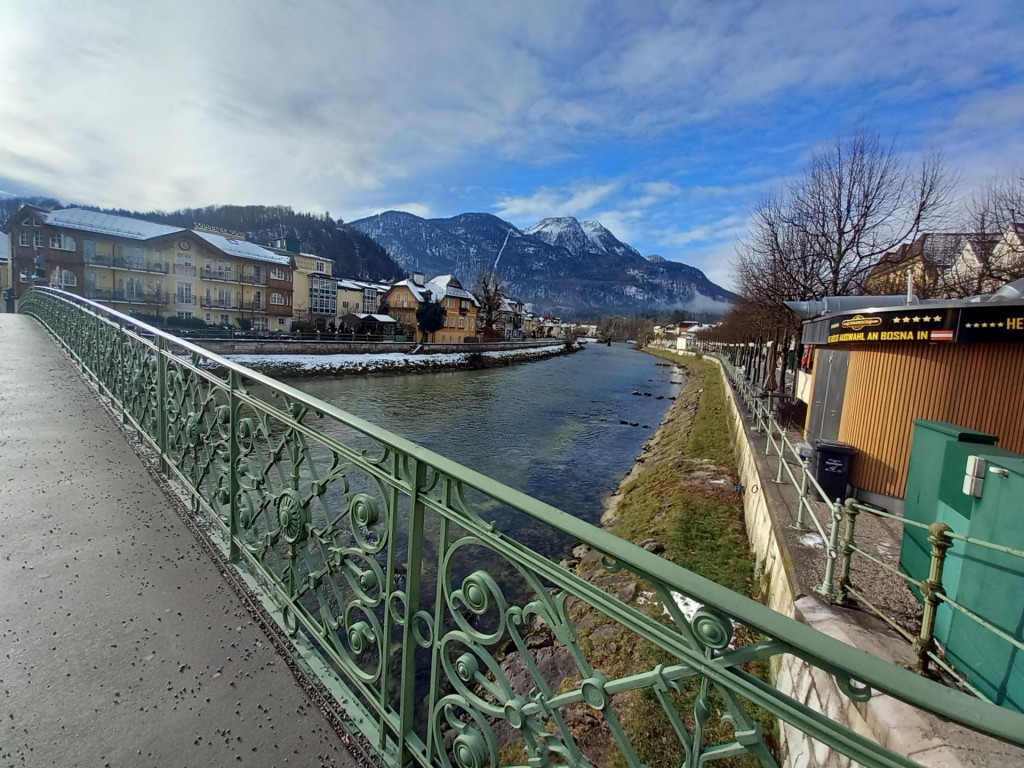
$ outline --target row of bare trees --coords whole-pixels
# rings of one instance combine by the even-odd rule
[[[1024,241],[1006,236],[1016,225],[1018,213],[1024,211],[1024,175],[992,182],[960,207],[963,213],[956,214],[958,176],[947,169],[940,155],[933,153],[914,163],[904,160],[892,144],[863,128],[814,152],[805,171],[787,186],[766,196],[755,206],[748,235],[738,248],[735,263],[740,300],[719,326],[705,334],[709,340],[730,343],[762,342],[774,357],[793,347],[799,358],[799,321],[783,303],[870,292],[903,292],[907,280],[894,255],[909,255],[910,244],[918,243],[930,270],[917,275],[916,293],[924,297],[942,296],[959,297],[990,291],[1002,284],[1024,276]],[[773,360],[766,368],[766,387],[773,390],[780,385]],[[881,262],[894,264],[890,281],[875,279]],[[925,233],[945,233],[938,239],[918,238]]]

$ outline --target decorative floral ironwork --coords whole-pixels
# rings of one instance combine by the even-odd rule
[[[292,389],[91,302],[57,291],[36,288],[22,297],[19,308],[42,321],[131,428],[159,454],[162,471],[188,494],[196,522],[276,609],[275,617],[385,762],[482,768],[510,759],[541,765],[589,766],[601,760],[580,736],[600,732],[626,765],[640,766],[644,736],[628,718],[627,697],[644,691],[678,741],[679,755],[654,757],[690,767],[742,754],[774,766],[763,730],[750,713],[753,706],[769,712],[866,765],[888,766],[913,764],[789,698],[748,672],[749,664],[794,655],[834,676],[838,687],[854,701],[866,701],[875,688],[952,718],[970,708],[973,726],[1020,744],[1020,717],[974,701],[847,647],[610,535]],[[642,585],[650,605],[624,601],[552,562],[479,516],[484,509],[510,508],[602,553],[608,576],[625,576]],[[648,669],[621,671],[602,666],[593,627],[607,627],[625,642],[654,649],[662,660]],[[688,618],[676,601],[681,594],[699,606]]]

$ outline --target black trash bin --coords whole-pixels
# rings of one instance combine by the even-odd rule
[[[857,454],[857,449],[851,445],[839,442],[820,439],[814,439],[813,444],[814,449],[813,474],[819,485],[830,501],[845,500],[847,493],[848,480],[853,457]]]

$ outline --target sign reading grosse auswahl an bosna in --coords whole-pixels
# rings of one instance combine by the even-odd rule
[[[928,343],[1016,342],[1024,342],[1024,303],[1001,303],[974,306],[939,304],[924,304],[853,311],[827,316],[805,323],[803,337],[804,344],[825,345],[829,344]]]

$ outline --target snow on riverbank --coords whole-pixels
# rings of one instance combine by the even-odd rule
[[[545,347],[472,353],[468,352],[413,355],[402,353],[388,353],[313,355],[263,354],[255,355],[227,355],[228,359],[259,371],[279,375],[351,374],[486,367],[548,357],[564,353],[565,347],[559,344]],[[483,365],[479,365],[479,358],[471,359],[472,355],[478,355],[485,361]]]

